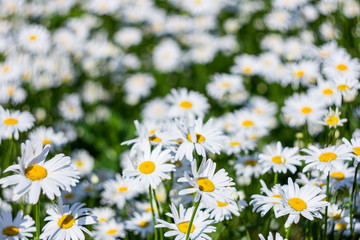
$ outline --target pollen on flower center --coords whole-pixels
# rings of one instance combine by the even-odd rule
[[[47,170],[43,167],[39,165],[33,164],[35,165],[28,166],[25,170],[25,176],[30,179],[30,180],[35,181],[41,180],[47,177]]]
[[[161,142],[161,138],[155,136],[151,136],[150,138],[149,136],[149,141],[154,142]]]
[[[215,189],[215,187],[212,181],[206,178],[199,178],[197,181],[197,183],[199,187],[200,190],[204,192],[213,192]]]
[[[196,143],[204,142],[205,141],[205,137],[203,135],[196,133]],[[189,133],[187,136],[187,138],[191,143],[192,141],[191,136]]]
[[[360,147],[354,147],[353,149],[353,153],[357,155],[360,155]]]
[[[33,41],[37,39],[38,38],[34,35],[30,36],[29,39]]]
[[[341,180],[345,178],[345,176],[343,172],[332,172],[331,175],[331,177],[338,181],[339,180]]]
[[[337,155],[336,154],[331,152],[326,152],[328,153],[322,153],[319,157],[319,161],[322,162],[330,162],[336,159],[337,157]]]
[[[79,161],[76,161],[76,165],[80,168],[83,166],[83,162],[82,164],[81,160],[77,160]]]
[[[282,156],[275,156],[272,158],[272,162],[277,163],[275,164],[279,164],[286,163],[286,159]]]
[[[302,211],[306,209],[307,207],[307,205],[302,199],[298,198],[294,197],[296,198],[292,198],[288,200],[288,204],[295,210],[298,211]]]
[[[68,229],[72,227],[75,222],[75,220],[72,215],[68,214],[64,215],[58,220],[58,226],[63,229]]]
[[[18,234],[19,233],[19,229],[17,227],[13,226],[8,226],[4,228],[3,231],[3,235],[8,236],[14,236]]]
[[[117,230],[115,229],[111,229],[106,232],[108,235],[113,235],[117,233]]]
[[[224,207],[228,205],[228,202],[221,202],[217,201],[218,208],[219,207]]]
[[[228,143],[232,146],[239,146],[242,144],[240,142],[236,141],[232,142],[230,142]]]
[[[52,143],[53,142],[49,139],[43,139],[42,143],[43,141],[43,145],[47,145]]]
[[[345,84],[340,84],[342,85],[338,85],[337,87],[340,91],[344,91],[345,92],[351,88],[349,86]]]
[[[334,116],[330,116],[326,121],[327,124],[331,126],[336,126],[339,122],[339,118],[333,115]]]
[[[148,226],[149,226],[150,222],[146,221],[141,221],[139,224],[140,227],[145,228]]]
[[[18,123],[18,120],[14,118],[9,118],[5,119],[3,123],[6,125],[14,125]]]
[[[253,126],[254,124],[254,122],[250,120],[246,120],[242,122],[242,126],[247,127]]]
[[[144,174],[149,174],[153,172],[154,172],[155,168],[155,166],[154,162],[150,161],[146,161],[142,162],[139,166],[139,171]]]
[[[128,187],[124,186],[126,187],[119,187],[118,190],[120,192],[126,192],[128,189]]]
[[[323,94],[328,95],[332,95],[333,94],[333,90],[329,88],[323,90]]]
[[[304,72],[302,71],[297,71],[298,72],[294,73],[294,76],[300,78],[304,76]]]
[[[187,234],[187,232],[189,228],[190,222],[183,222],[179,224],[177,225],[179,226],[177,226],[180,232],[185,233],[183,234]],[[190,229],[190,233],[194,232],[195,228],[196,227],[192,224]]]
[[[189,101],[183,101],[180,103],[180,107],[188,109],[192,107],[193,104]]]
[[[308,114],[312,112],[312,109],[309,107],[304,107],[301,109],[301,113],[306,114]]]
[[[343,64],[339,64],[336,66],[338,70],[343,71],[345,71],[349,68],[345,65]]]
[[[255,160],[246,160],[245,162],[244,160],[244,165],[247,166],[255,166],[259,163]]]

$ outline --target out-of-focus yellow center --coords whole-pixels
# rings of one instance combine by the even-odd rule
[[[155,136],[151,136],[150,138],[149,136],[149,141],[154,142],[161,142],[161,138]]]
[[[360,147],[353,147],[353,153],[357,155],[360,155]]]
[[[187,232],[189,228],[190,222],[183,222],[179,224],[177,225],[179,226],[177,226],[180,232],[185,233],[183,234],[187,234]],[[190,229],[190,233],[194,232],[195,228],[196,227],[192,224]]]
[[[339,119],[338,117],[333,115],[334,116],[330,116],[326,121],[326,123],[330,126],[335,126],[339,123]]]
[[[254,125],[254,122],[250,120],[246,120],[242,122],[242,126],[246,127],[250,127]]]
[[[332,95],[333,94],[333,90],[329,88],[323,90],[323,94],[328,95]]]
[[[343,71],[345,71],[349,68],[345,65],[343,64],[339,64],[336,66],[338,70]]]
[[[13,226],[8,226],[4,228],[3,231],[3,235],[8,236],[14,236],[18,234],[19,233],[19,229],[17,227]]]
[[[337,155],[336,154],[331,152],[326,152],[328,153],[322,153],[319,157],[319,161],[322,162],[330,162],[336,159],[337,157]]]
[[[302,199],[298,198],[294,197],[296,198],[292,198],[288,200],[288,204],[295,210],[298,211],[302,211],[306,209],[307,205]]]
[[[196,133],[196,143],[204,142],[205,141],[205,137],[203,135]],[[189,133],[187,136],[187,138],[191,143],[192,141],[191,136]]]
[[[180,103],[180,107],[187,109],[191,108],[193,104],[189,101],[183,101]]]
[[[347,229],[347,224],[343,223],[336,223],[335,228],[337,230],[343,230]]]
[[[215,189],[215,187],[212,181],[206,178],[199,178],[197,181],[197,183],[199,187],[200,190],[204,192],[213,192]]]
[[[241,143],[237,141],[232,141],[234,142],[230,142],[228,143],[232,146],[240,146],[241,144]]]
[[[37,39],[38,38],[34,35],[30,36],[29,39],[33,41]]]
[[[312,112],[312,109],[309,107],[304,107],[301,109],[301,113],[306,114],[308,114]]]
[[[13,96],[15,92],[15,87],[11,86],[10,85],[7,89],[7,92],[9,96]]]
[[[18,123],[18,120],[14,118],[8,118],[6,119],[2,122],[6,125],[14,125]]]
[[[217,201],[218,208],[219,207],[224,207],[228,205],[228,202],[221,202]]]
[[[63,229],[68,229],[72,227],[75,221],[75,220],[72,215],[68,214],[67,214],[63,216],[58,220],[58,226]]]
[[[118,191],[122,193],[127,191],[128,189],[128,187],[124,186],[125,187],[120,187],[119,186]]]
[[[245,72],[243,73],[250,74],[252,73],[252,68],[248,67],[246,67],[246,69],[245,67],[243,71]]]
[[[345,176],[343,172],[332,172],[331,175],[331,177],[338,181],[339,180],[341,180],[345,178]]]
[[[10,69],[9,66],[5,65],[4,67],[3,65],[2,71],[3,73],[7,73]]]
[[[145,228],[148,226],[149,226],[150,222],[146,221],[141,221],[139,224],[140,227]]]
[[[146,161],[142,162],[139,166],[139,171],[144,174],[150,174],[155,170],[155,166],[154,162],[150,161]]]
[[[39,165],[34,164],[29,166],[25,169],[25,176],[30,179],[30,180],[35,181],[41,180],[47,177],[47,170],[43,167]]]
[[[277,164],[281,164],[286,162],[286,159],[282,156],[275,156],[273,157],[272,158],[272,162],[276,163]]]
[[[111,229],[106,232],[108,235],[113,235],[117,233],[117,229]]]
[[[244,165],[247,166],[255,166],[259,163],[255,160],[246,160],[245,162],[244,160]]]
[[[224,82],[225,83],[221,83],[221,87],[226,88],[228,88],[232,85],[230,83]]]
[[[337,86],[338,90],[345,92],[351,88],[349,86],[345,84],[342,84]]]
[[[294,75],[295,77],[300,78],[304,76],[304,72],[302,71],[298,71],[294,73]]]
[[[43,139],[43,141],[42,139],[43,145],[47,145],[52,143],[53,142],[49,139]]]

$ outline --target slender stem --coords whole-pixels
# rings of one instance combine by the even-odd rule
[[[274,185],[278,184],[277,183],[278,177],[278,172],[276,172],[274,178]]]
[[[286,229],[286,237],[284,238],[289,239],[289,237],[291,230],[292,224],[289,226],[290,227]]]
[[[201,197],[198,202],[195,203],[195,208],[191,217],[191,218],[187,232],[186,236],[186,240],[189,240],[191,228],[192,228],[192,224],[195,217],[196,213],[201,201]]]
[[[155,201],[157,209],[157,210],[158,213],[160,220],[162,215],[161,214],[160,206],[159,202],[157,198],[155,189],[153,189],[153,194]],[[160,239],[162,240],[164,236],[163,235],[163,229],[161,228],[159,228],[160,235]]]
[[[149,194],[151,209],[153,219],[154,227],[155,240],[158,240],[158,233],[156,228],[155,227],[156,224],[155,215],[153,204],[152,193],[151,186],[149,186]]]
[[[353,211],[355,207],[356,201],[354,201],[354,193],[356,197],[356,195],[355,193],[357,182],[357,174],[359,165],[358,163],[355,169],[355,173],[352,188],[350,199],[350,226],[351,234],[352,238],[354,238],[354,234],[353,219]]]
[[[325,219],[324,224],[325,222],[324,232],[323,239],[327,239],[327,228],[328,212],[328,206],[326,206],[325,211]],[[329,171],[327,177],[326,194],[326,199],[329,203],[330,202],[329,195],[329,185],[330,177],[330,173]]]
[[[40,197],[39,200],[37,204],[36,205],[36,212],[35,210],[36,214],[36,239],[39,240],[40,238],[41,224],[40,220],[41,222],[41,206]]]
[[[244,219],[243,219],[241,211],[239,206],[238,203],[236,203],[238,208],[239,213],[240,215],[239,214],[240,223],[245,227],[246,233],[248,240],[251,240],[251,237],[249,232],[246,226]]]

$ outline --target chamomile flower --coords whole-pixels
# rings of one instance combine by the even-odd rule
[[[10,103],[15,104],[23,103],[27,95],[27,93],[19,84],[11,83],[0,84],[0,103],[3,104]]]
[[[213,98],[217,100],[226,100],[228,94],[245,89],[242,82],[242,78],[239,76],[228,74],[215,74],[212,78],[211,82],[207,84],[206,89],[209,95]]]
[[[253,176],[257,178],[261,175],[263,171],[263,167],[262,166],[259,162],[258,157],[257,155],[251,155],[239,156],[240,155],[236,156],[237,159],[234,164],[234,167],[236,171],[236,175],[239,176],[246,176],[251,177]]]
[[[213,119],[209,119],[204,125],[202,118],[198,118],[193,122],[194,126],[188,126],[193,123],[190,119],[185,122],[185,126],[179,124],[178,127],[181,132],[181,143],[178,148],[175,157],[176,160],[180,160],[186,157],[189,161],[193,160],[193,153],[195,150],[197,154],[206,157],[206,152],[216,153],[219,154],[223,146],[221,141],[224,140],[224,136],[222,134],[218,129],[213,127]]]
[[[311,97],[314,96],[314,99],[320,99],[328,106],[335,104],[336,106],[340,106],[341,104],[342,99],[342,95],[340,91],[337,88],[334,82],[332,81],[326,81],[318,77],[317,82],[317,86],[311,87],[308,92]]]
[[[184,116],[188,115],[190,117],[203,117],[208,110],[209,109],[209,105],[206,98],[201,94],[197,92],[193,91],[189,91],[185,88],[178,89],[180,90],[171,89],[171,93],[166,98],[170,106],[168,113],[171,117],[175,117]]]
[[[162,179],[170,179],[169,172],[174,171],[175,167],[173,164],[166,163],[172,159],[172,157],[170,154],[170,150],[162,150],[162,146],[158,145],[152,152],[151,150],[151,146],[148,141],[144,141],[143,143],[139,145],[137,150],[135,156],[130,156],[133,166],[124,170],[124,176],[134,177],[146,188],[150,186],[154,189],[161,183]]]
[[[343,143],[344,141],[345,146],[349,148],[353,153],[355,156],[355,162],[357,165],[360,161],[360,138],[358,137],[354,138],[353,137],[350,141],[345,138],[342,138]]]
[[[42,239],[48,240],[53,239],[65,239],[80,240],[85,238],[84,232],[92,236],[91,232],[84,226],[87,225],[92,225],[97,223],[96,217],[91,214],[91,209],[87,208],[82,208],[86,205],[81,203],[76,203],[70,206],[68,205],[63,205],[62,199],[58,198],[58,203],[47,210],[46,212],[48,216],[44,220],[48,222],[43,228],[40,237]]]
[[[94,208],[93,211],[93,215],[97,217],[98,223],[99,224],[104,223],[102,222],[107,222],[111,219],[115,217],[115,212],[112,208],[108,207],[100,207],[98,208]]]
[[[15,111],[11,111],[7,109],[5,109],[0,106],[0,132],[1,132],[3,136],[13,136],[15,140],[19,140],[19,132],[23,132],[33,127],[35,120],[35,119],[32,114],[26,111],[25,112]]]
[[[52,159],[45,161],[50,149],[50,145],[46,145],[43,149],[41,143],[34,145],[28,140],[25,144],[21,144],[21,150],[22,156],[17,159],[19,163],[11,166],[6,169],[5,172],[11,171],[16,173],[14,174],[0,179],[0,184],[4,187],[15,185],[14,192],[14,201],[27,194],[29,203],[33,204],[37,203],[42,190],[47,197],[52,200],[57,196],[61,195],[60,189],[61,190],[71,191],[71,186],[75,186],[79,178],[78,173],[71,164],[70,157],[67,157],[62,154],[55,155]]]
[[[80,175],[86,175],[90,173],[93,169],[94,164],[94,160],[93,156],[90,155],[89,152],[83,149],[79,150],[75,150],[72,154],[71,156],[72,158],[72,163],[76,166],[77,170],[82,174]]]
[[[134,233],[139,235],[143,238],[145,238],[146,235],[153,232],[154,227],[153,223],[152,214],[149,212],[145,212],[141,214],[135,212],[133,217],[130,219],[126,221],[126,229],[127,229],[134,232]]]
[[[336,190],[342,189],[345,188],[351,188],[354,180],[355,169],[354,167],[350,167],[349,168],[348,163],[342,163],[341,167],[339,167],[335,170],[330,172],[330,188]]]
[[[243,54],[243,55],[235,57],[235,64],[232,68],[231,66],[231,72],[234,73],[246,75],[253,75],[257,73],[258,71],[259,66],[257,58],[253,56],[247,54]]]
[[[35,142],[37,141],[41,142],[43,146],[50,145],[52,149],[55,148],[59,149],[61,146],[67,143],[67,140],[63,132],[55,132],[53,128],[51,127],[47,128],[43,126],[42,126],[33,130],[29,135],[30,142],[31,141]]]
[[[228,201],[232,199],[232,194],[235,190],[233,186],[235,185],[232,178],[229,177],[225,169],[221,169],[215,173],[216,168],[216,164],[210,159],[206,160],[206,158],[204,158],[201,163],[197,172],[196,169],[196,160],[191,163],[192,178],[187,172],[184,173],[184,177],[178,179],[178,182],[185,182],[190,183],[191,187],[184,189],[179,192],[179,195],[189,194],[196,193],[195,197],[195,201],[198,202],[202,196],[202,201],[207,202],[214,202],[218,201],[223,202]]]
[[[136,45],[140,43],[142,39],[142,34],[140,30],[136,28],[128,27],[124,27],[126,28],[123,28],[119,31],[115,33],[114,38],[117,43],[125,48],[132,47],[130,46]]]
[[[305,156],[301,156],[298,158],[305,160],[306,165],[303,169],[303,173],[314,168],[326,172],[330,171],[334,171],[342,166],[343,161],[350,160],[354,157],[352,150],[342,144],[341,146],[332,146],[321,149],[310,145],[308,149],[304,149],[301,151],[309,155]]]
[[[325,75],[329,78],[344,78],[355,79],[359,78],[360,74],[360,65],[359,61],[355,58],[351,59],[350,55],[346,53],[341,53],[343,54],[338,53],[340,54],[334,54],[325,60],[323,70]]]
[[[107,222],[102,222],[104,223],[98,224],[95,228],[94,234],[94,239],[97,240],[115,240],[119,238],[124,238],[126,234],[124,224],[121,222],[116,221],[115,219],[112,219]]]
[[[228,220],[232,218],[232,215],[238,216],[240,215],[239,210],[239,208],[235,200],[231,200],[223,202],[217,201],[215,202],[217,203],[212,202],[210,205],[206,206],[206,208],[210,213],[210,218],[215,220],[216,222],[220,222],[224,220],[224,219]]]
[[[278,232],[275,234],[275,239],[274,238],[272,233],[270,232],[269,231],[269,235],[267,239],[267,240],[287,240],[287,239],[282,237]],[[261,234],[259,234],[260,240],[266,240],[266,238]]]
[[[23,216],[23,211],[19,210],[15,218],[13,218],[12,213],[9,211],[4,210],[0,212],[0,239],[5,240],[17,240],[19,239],[24,240],[31,239],[33,236],[32,232],[36,232],[36,228],[34,227],[35,221],[28,215]]]
[[[270,170],[270,169],[274,172],[286,173],[288,170],[293,173],[298,169],[295,167],[301,165],[301,163],[298,159],[297,155],[296,155],[299,149],[296,147],[291,148],[287,147],[283,148],[280,142],[276,142],[276,146],[272,145],[268,145],[266,148],[267,151],[263,154],[259,154],[260,161],[258,161],[262,164],[264,173]]]
[[[254,140],[247,137],[244,133],[240,132],[237,134],[232,136],[228,136],[226,139],[224,148],[224,152],[228,155],[234,154],[238,154],[242,151],[245,151],[243,152],[248,153],[249,150],[254,150],[256,144]]]
[[[42,26],[40,25],[28,25],[23,28],[19,33],[18,38],[19,44],[25,49],[33,53],[45,53],[49,50],[50,46],[50,35],[48,30]]]
[[[80,97],[78,94],[71,94],[65,96],[58,106],[60,113],[65,120],[76,121],[83,117],[83,110],[81,106]]]
[[[360,87],[360,83],[358,79],[348,78],[332,78],[332,80],[336,86],[337,90],[341,93],[341,95],[345,97],[353,90],[358,90]]]
[[[325,116],[324,115],[323,121],[320,122],[321,124],[329,127],[330,128],[336,128],[339,126],[343,126],[343,123],[347,122],[347,119],[341,119],[340,116],[341,112],[339,112],[339,110],[336,106],[336,109],[334,110],[330,108]]]
[[[190,226],[190,222],[192,214],[196,207],[192,207],[187,209],[186,210],[182,204],[179,205],[179,212],[176,207],[173,203],[170,205],[171,213],[166,213],[167,217],[168,216],[174,219],[174,223],[169,223],[161,219],[157,219],[158,224],[154,227],[160,228],[161,227],[172,229],[164,234],[165,237],[169,237],[176,236],[176,240],[186,240],[187,231],[190,227],[190,233],[189,239],[194,239],[201,240],[210,239],[206,234],[217,231],[215,227],[209,225],[214,223],[214,220],[208,220],[209,216],[208,212],[200,210],[197,211],[194,219],[191,226]]]
[[[156,69],[162,72],[171,72],[177,69],[181,60],[182,54],[181,50],[178,44],[173,40],[169,39],[166,39],[161,42],[154,48],[153,55],[153,61]]]
[[[300,188],[297,184],[293,182],[291,178],[288,178],[288,184],[286,189],[282,188],[278,189],[282,199],[281,204],[282,205],[278,213],[280,216],[289,215],[287,220],[285,224],[285,228],[287,228],[293,223],[298,223],[300,219],[300,215],[312,221],[314,217],[318,218],[322,218],[321,211],[325,207],[330,204],[323,200],[326,196],[326,194],[321,194],[322,190],[318,187],[308,184]]]

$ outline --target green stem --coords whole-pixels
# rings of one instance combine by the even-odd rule
[[[195,217],[196,213],[201,201],[201,197],[198,202],[195,203],[195,208],[191,217],[191,218],[187,232],[186,236],[186,240],[189,240],[190,234],[190,229],[191,231],[193,221]]]
[[[41,206],[40,197],[39,200],[37,204],[36,205],[36,239],[39,240],[40,238],[41,224],[40,220],[41,222]]]
[[[276,172],[274,178],[274,185],[278,184],[277,183],[278,177],[278,172]]]
[[[328,206],[326,206],[325,211],[325,219],[324,224],[325,222],[324,231],[323,239],[327,239],[327,228],[328,212]],[[330,202],[329,199],[329,185],[330,177],[330,173],[329,171],[327,177],[326,194],[326,199],[329,203]]]
[[[355,168],[355,173],[352,188],[350,199],[350,226],[351,234],[352,238],[354,238],[354,234],[353,219],[353,211],[355,207],[356,201],[354,201],[354,193],[356,197],[355,191],[356,189],[357,175],[359,164],[357,164],[357,166]]]
[[[160,220],[162,215],[161,214],[160,206],[159,202],[157,198],[155,189],[153,189],[153,194],[155,201],[157,209],[157,210],[158,213]],[[163,229],[161,228],[159,228],[160,235],[160,239],[163,240]]]
[[[243,218],[242,215],[240,208],[238,204],[239,203],[236,203],[238,208],[239,214],[240,214],[239,216],[240,222],[245,228],[246,233],[248,240],[251,240],[251,237],[249,232],[247,228],[245,223],[246,223]]]
[[[289,226],[290,227],[286,229],[286,237],[284,238],[289,239],[289,237],[291,230],[292,224]]]
[[[156,228],[155,227],[156,224],[155,215],[153,204],[152,193],[151,186],[149,186],[149,194],[151,209],[153,219],[154,227],[155,240],[158,240],[158,233]]]

